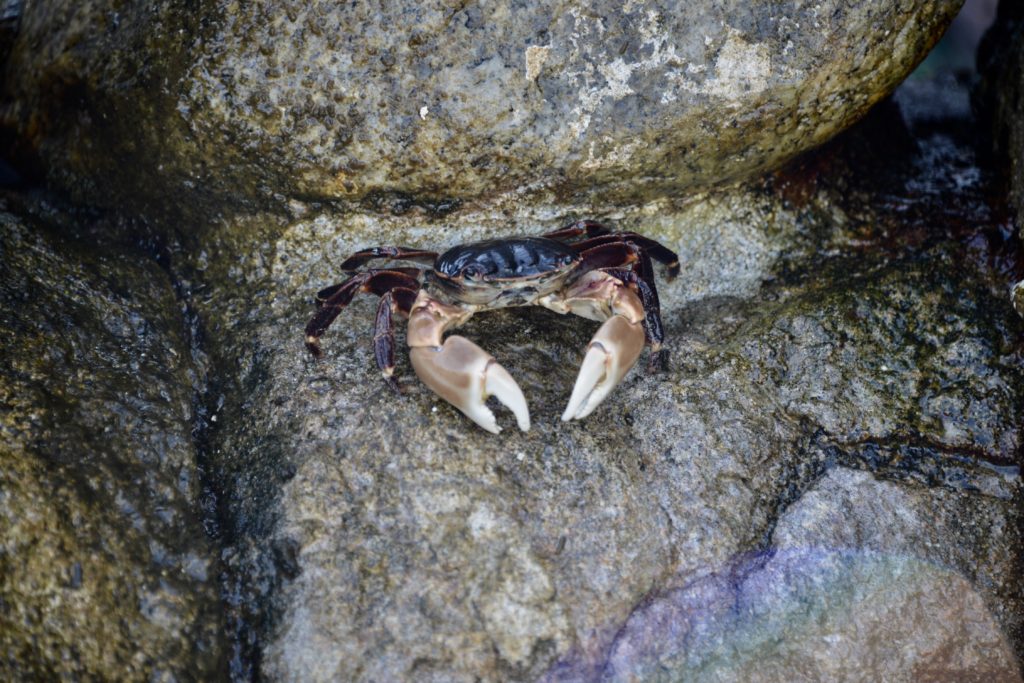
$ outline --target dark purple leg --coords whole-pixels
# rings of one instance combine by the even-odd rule
[[[654,240],[633,232],[620,233],[621,237],[627,242],[631,242],[642,248],[646,254],[666,267],[667,275],[669,279],[674,278],[679,274],[680,268],[679,259],[677,254],[660,243]],[[653,279],[653,268],[651,275]]]
[[[573,239],[585,234],[589,237],[608,234],[612,231],[598,222],[587,220],[580,220],[565,227],[559,230],[544,234],[542,237],[561,241],[569,239]]]
[[[595,246],[580,253],[581,259],[576,268],[576,272],[581,275],[592,270],[611,268],[617,268],[629,266],[639,260],[642,250],[635,246],[622,242],[611,242]]]
[[[376,258],[385,258],[403,260],[429,261],[432,265],[438,254],[434,252],[398,246],[379,246],[364,249],[352,254],[341,264],[340,269],[348,273],[352,273],[366,262]]]
[[[634,266],[633,271],[638,276],[641,283],[641,292],[645,309],[650,330],[652,346],[652,351],[656,353],[660,352],[664,337],[663,326],[660,314],[660,301],[657,291],[653,266],[650,257],[645,250],[641,252],[640,258]]]
[[[371,292],[381,296],[393,289],[400,287],[418,291],[420,285],[419,281],[408,273],[390,270],[369,270],[353,277],[340,285],[327,289],[333,290],[329,297],[325,299],[317,312],[306,326],[305,331],[307,349],[316,357],[320,357],[319,339],[326,330],[358,292]]]
[[[419,291],[419,287],[413,288],[403,288],[392,289],[393,298],[395,303],[395,311],[400,313],[404,316],[408,317]]]
[[[417,294],[416,290],[403,287],[396,287],[384,293],[380,300],[375,321],[374,340],[374,349],[376,361],[384,376],[386,382],[393,390],[398,391],[399,387],[397,381],[393,375],[395,364],[395,347],[393,314],[397,312],[408,316]]]
[[[614,232],[602,224],[595,221],[581,220],[559,230],[542,235],[543,237],[563,241],[570,240],[586,235],[587,239],[580,242],[572,243],[573,247],[580,251],[616,240],[633,242],[649,252],[653,259],[666,266],[670,278],[676,277],[679,271],[679,265],[678,256],[668,248],[656,241],[634,232]]]
[[[569,245],[578,251],[584,251],[594,247],[619,241],[632,243],[646,251],[649,255],[660,263],[666,266],[668,278],[673,278],[679,274],[679,264],[678,257],[675,253],[659,243],[636,233],[629,232],[601,235],[578,242]]]
[[[324,302],[330,298],[341,289],[349,285],[352,281],[360,278],[368,273],[388,272],[405,274],[413,278],[419,279],[423,269],[406,267],[395,267],[384,269],[369,269],[363,273],[353,275],[342,282],[320,290],[316,295],[316,303],[318,307],[322,306]]]

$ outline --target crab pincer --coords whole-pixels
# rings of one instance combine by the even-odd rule
[[[645,335],[641,322],[632,322],[620,315],[613,315],[599,329],[589,344],[570,398],[562,417],[563,421],[586,418],[604,400],[636,363],[645,345]]]
[[[411,310],[408,331],[408,341],[410,348],[410,360],[417,375],[434,393],[447,401],[484,429],[493,433],[501,432],[493,413],[484,403],[492,395],[512,411],[521,430],[530,430],[530,416],[525,396],[511,376],[493,357],[471,341],[461,336],[453,335],[442,341],[445,330],[460,323],[468,316],[464,310],[438,301],[421,291]]]
[[[645,316],[644,306],[636,292],[621,280],[601,271],[592,271],[584,275],[562,295],[550,297],[540,303],[560,313],[573,313],[592,320],[604,321],[590,341],[568,404],[562,416],[562,420],[581,419],[589,415],[608,395],[636,363],[647,341],[643,323]]]

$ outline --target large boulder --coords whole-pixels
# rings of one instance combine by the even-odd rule
[[[1011,646],[992,611],[994,604],[975,588],[974,579],[952,568],[943,553],[928,553],[929,540],[918,535],[927,525],[935,526],[933,533],[966,554],[992,552],[984,543],[991,535],[977,532],[976,524],[999,528],[1005,524],[1003,506],[949,491],[900,486],[863,472],[834,467],[781,515],[771,537],[771,552],[750,554],[722,571],[655,595],[632,614],[612,646],[602,680],[614,681],[740,680],[747,681],[834,680],[962,680],[1019,681],[1019,671]]]
[[[821,679],[848,674],[904,679],[985,673],[1015,680],[1024,636],[1019,462],[1024,411],[1024,381],[1018,341],[1023,332],[977,239],[964,240],[960,225],[985,226],[988,208],[976,174],[960,174],[971,152],[944,140],[944,162],[924,163],[935,149],[912,137],[890,106],[853,138],[776,177],[771,185],[738,188],[600,217],[642,231],[679,250],[684,273],[660,289],[672,362],[663,374],[634,371],[597,412],[580,423],[559,420],[593,323],[536,309],[479,315],[463,331],[493,353],[521,384],[532,406],[533,429],[522,434],[504,412],[500,437],[482,431],[416,381],[403,352],[399,354],[400,397],[382,383],[370,345],[375,301],[359,297],[324,337],[325,359],[313,361],[301,344],[313,292],[339,279],[337,264],[350,252],[378,239],[426,247],[444,247],[508,229],[506,215],[486,208],[414,225],[403,217],[341,216],[323,210],[288,220],[265,214],[227,220],[211,235],[186,278],[215,284],[197,300],[217,367],[226,368],[225,399],[211,440],[235,528],[229,566],[255,597],[247,621],[262,675],[282,680],[636,680],[656,671],[667,680],[746,677],[764,663],[767,680]],[[565,221],[524,210],[518,221],[534,234]]]
[[[144,255],[109,246],[97,251],[91,238],[73,239],[68,234],[81,228],[81,217],[36,206],[31,213],[6,196],[0,209],[0,307],[3,325],[0,341],[0,675],[3,680],[116,680],[121,681],[210,680],[226,673],[223,612],[219,594],[219,561],[204,527],[192,405],[199,380],[180,305],[166,272]]]
[[[4,73],[2,122],[16,135],[20,158],[37,160],[53,182],[87,201],[156,216],[160,207],[194,220],[225,212],[224,200],[365,200],[365,206],[401,211],[416,201],[442,213],[460,201],[499,196],[518,204],[526,191],[551,190],[558,201],[629,202],[752,176],[820,143],[855,121],[905,77],[939,37],[963,0],[827,0],[810,4],[795,0],[762,5],[733,0],[643,3],[593,2],[470,5],[414,2],[380,5],[290,0],[113,3],[47,0],[18,4],[24,15]]]

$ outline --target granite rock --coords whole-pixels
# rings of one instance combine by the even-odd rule
[[[650,599],[630,617],[612,647],[603,678],[608,681],[737,680],[761,681],[874,679],[892,681],[941,680],[1021,680],[1017,660],[996,615],[1006,607],[1003,597],[977,585],[1008,585],[1001,572],[1019,567],[1019,560],[1007,558],[1010,546],[989,547],[986,542],[994,537],[1011,542],[1019,535],[1019,513],[1006,520],[1005,507],[994,501],[946,491],[901,486],[859,471],[839,467],[828,472],[781,515],[772,535],[770,551],[742,557],[731,565]]]
[[[493,6],[426,4],[381,8],[308,2],[26,2],[4,76],[2,119],[19,155],[73,197],[138,218],[102,226],[102,248],[41,207],[2,214],[5,324],[3,529],[0,640],[9,677],[337,680],[808,680],[829,677],[1019,679],[1024,640],[1021,461],[1024,413],[1023,323],[1010,312],[991,190],[946,116],[918,126],[888,103],[842,139],[761,181],[719,187],[773,167],[851,124],[912,69],[960,2],[783,2],[753,9],[744,3]],[[314,292],[342,278],[337,266],[352,250],[380,242],[438,248],[494,235],[542,233],[584,216],[650,235],[679,252],[685,268],[674,282],[660,281],[670,363],[661,373],[634,370],[592,417],[565,425],[559,418],[594,323],[533,308],[479,315],[464,329],[513,373],[529,398],[534,429],[488,435],[424,388],[399,353],[400,396],[381,383],[370,341],[375,301],[358,297],[324,338],[325,358],[312,360],[301,343]],[[108,237],[164,234],[163,268]],[[199,517],[218,527],[219,564]],[[927,97],[896,98],[907,112]],[[217,505],[200,494],[199,473]]]

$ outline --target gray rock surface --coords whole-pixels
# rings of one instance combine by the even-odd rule
[[[947,680],[1020,681],[1018,663],[995,616],[1007,603],[975,587],[1006,585],[1015,579],[1000,574],[1019,566],[1009,547],[988,547],[986,540],[1021,533],[1007,527],[1020,522],[1019,516],[1006,520],[1004,505],[988,499],[967,497],[951,491],[906,487],[880,480],[866,472],[835,467],[782,514],[772,534],[771,551],[740,559],[733,565],[649,600],[630,617],[611,650],[603,679],[611,681],[737,680],[750,681],[882,680],[891,681]]]
[[[0,677],[4,680],[208,680],[223,673],[224,637],[217,581],[218,561],[202,527],[191,403],[197,380],[180,310],[167,275],[151,261],[116,248],[101,249],[67,234],[80,218],[36,205],[30,214],[6,197],[0,210],[0,436]]]
[[[368,10],[364,5],[281,1],[116,3],[27,2],[3,81],[2,123],[54,184],[77,198],[136,217],[78,231],[86,217],[13,201],[0,215],[3,319],[0,428],[0,678],[510,681],[924,679],[1019,680],[1024,643],[1024,492],[1019,471],[1024,444],[1024,323],[1010,313],[1005,280],[1020,256],[1000,251],[1002,219],[960,130],[970,127],[964,91],[912,83],[891,103],[842,139],[755,184],[707,189],[767,169],[847,126],[902,78],[942,30],[959,1],[743,2],[500,6],[413,4]],[[324,338],[325,359],[313,361],[301,345],[315,290],[339,280],[338,264],[356,248],[384,242],[440,248],[488,236],[544,232],[581,216],[646,233],[680,252],[684,273],[660,289],[672,362],[662,374],[635,370],[592,417],[566,425],[559,418],[594,323],[531,308],[478,316],[464,330],[508,367],[530,399],[534,430],[486,434],[424,388],[399,353],[400,396],[381,383],[370,344],[374,301],[359,297]],[[164,266],[95,235],[167,235]],[[219,562],[199,521],[222,523]],[[217,501],[200,495],[200,472]]]
[[[855,121],[903,79],[936,41],[963,0],[830,0],[753,5],[736,0],[628,3],[534,2],[515,6],[412,2],[378,6],[287,0],[132,3],[45,1],[24,3],[21,30],[5,70],[2,121],[21,136],[21,155],[40,160],[51,180],[86,200],[155,216],[159,208],[194,219],[225,212],[225,200],[362,200],[364,205],[402,211],[416,201],[443,213],[461,201],[488,197],[516,205],[530,192],[565,202],[576,198],[607,206],[750,177],[826,140]]]
[[[475,317],[465,330],[510,369],[530,401],[535,426],[524,435],[503,415],[506,431],[494,438],[419,385],[401,353],[402,397],[381,383],[370,344],[374,301],[358,298],[324,338],[325,359],[313,362],[302,349],[301,329],[312,312],[311,294],[338,279],[337,264],[350,252],[387,234],[392,242],[442,247],[520,225],[534,234],[570,218],[533,205],[514,216],[484,210],[447,216],[348,217],[313,211],[289,221],[258,215],[227,222],[210,235],[190,277],[218,284],[198,301],[218,367],[231,367],[213,441],[241,538],[231,558],[241,585],[268,586],[251,615],[263,675],[281,680],[567,680],[675,678],[740,679],[765,661],[764,680],[862,674],[897,679],[989,674],[1017,681],[1024,614],[1019,463],[1024,395],[1019,322],[983,255],[965,248],[954,226],[990,221],[978,186],[961,187],[955,208],[942,203],[962,178],[955,144],[930,139],[919,152],[890,110],[862,134],[779,176],[768,186],[740,188],[598,217],[655,236],[680,251],[684,274],[661,289],[672,362],[667,374],[633,373],[593,417],[567,425],[558,420],[594,323],[537,310],[508,311]],[[646,612],[666,610],[667,637],[647,638],[663,623]],[[890,640],[869,635],[899,615]],[[940,626],[958,618],[970,620],[958,630]]]

